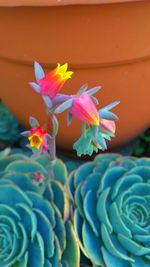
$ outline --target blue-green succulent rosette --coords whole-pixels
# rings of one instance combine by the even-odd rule
[[[57,160],[55,171],[56,179],[51,179],[43,191],[43,181],[47,175],[45,166],[46,162],[46,158],[42,157],[37,160],[39,161],[32,161],[22,154],[8,155],[10,150],[6,150],[0,154],[0,177],[1,175],[0,184],[0,267],[78,267],[79,263],[79,250],[76,241],[76,237],[71,223],[68,219],[68,213],[69,209],[64,182],[65,182],[66,170],[64,164],[59,160]]]
[[[132,157],[123,157],[116,154],[98,155],[93,162],[82,165],[77,171],[70,174],[69,185],[71,197],[74,202],[74,225],[76,233],[78,237],[81,249],[87,258],[91,261],[91,265],[95,267],[101,266],[114,267],[150,267],[150,159],[136,159]]]

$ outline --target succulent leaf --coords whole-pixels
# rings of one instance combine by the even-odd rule
[[[92,95],[97,93],[101,88],[100,86],[97,86],[93,88],[88,90],[87,93],[89,96],[93,96]]]
[[[39,81],[40,79],[44,77],[44,75],[45,75],[43,70],[41,66],[38,62],[35,61],[34,64],[34,69],[36,80]]]
[[[30,115],[29,122],[30,126],[33,128],[40,126],[40,125],[37,119],[31,116]]]
[[[71,99],[68,100],[58,106],[54,111],[55,114],[58,114],[63,112],[71,107],[72,105],[73,100]]]
[[[32,88],[33,88],[35,92],[40,93],[41,91],[40,86],[34,82],[31,82],[29,83]]]

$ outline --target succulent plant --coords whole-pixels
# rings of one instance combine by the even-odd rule
[[[106,154],[97,156],[93,162],[84,164],[75,171],[70,174],[69,183],[69,188],[71,197],[74,202],[74,226],[79,242],[81,250],[91,262],[91,266],[98,267],[98,266],[117,267],[150,267],[150,159],[143,158],[139,159],[132,157],[123,157],[117,154]]]
[[[19,124],[18,122],[13,115],[6,107],[2,101],[0,101],[0,141],[12,143],[18,140],[19,138]]]
[[[0,153],[0,232],[0,266],[3,267],[60,267],[79,267],[79,251],[78,246],[72,225],[68,218],[69,205],[66,192],[65,185],[67,172],[65,166],[62,161],[57,160],[54,170],[56,179],[49,179],[47,182],[47,172],[46,167],[48,163],[47,158],[43,156],[39,157],[37,161],[31,160],[27,157],[21,154],[17,154],[11,155],[9,148]]]

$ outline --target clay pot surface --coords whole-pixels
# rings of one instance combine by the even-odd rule
[[[0,0],[0,6],[52,6],[69,5],[87,4],[99,4],[114,3],[129,2],[140,1],[144,1],[142,0]]]
[[[11,110],[24,125],[28,126],[28,118],[30,115],[38,117],[42,124],[45,120],[44,106],[40,96],[29,87],[28,82],[35,80],[33,70],[33,61],[35,60],[41,63],[47,73],[58,63],[63,63],[68,62],[70,70],[76,72],[64,87],[62,92],[71,94],[76,92],[82,84],[88,83],[90,87],[101,85],[103,89],[97,94],[100,103],[99,108],[116,100],[120,100],[121,104],[114,110],[120,119],[117,123],[117,135],[109,147],[113,147],[123,145],[134,138],[150,125],[150,110],[149,106],[150,92],[150,1],[138,1],[136,2],[101,5],[86,5],[50,7],[17,7],[13,8],[3,7],[0,8],[0,34],[1,38],[0,47],[0,96]],[[66,114],[59,115],[60,125],[59,134],[57,140],[58,147],[67,150],[71,150],[73,142],[80,136],[81,128],[81,124],[74,118],[73,123],[68,129],[66,125]]]

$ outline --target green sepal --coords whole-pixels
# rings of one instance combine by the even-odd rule
[[[99,102],[97,98],[93,96],[91,96],[91,99],[94,104],[97,105],[99,104]]]
[[[53,114],[53,122],[54,130],[53,128],[54,134],[56,136],[58,132],[59,124],[56,116]]]
[[[87,93],[90,97],[91,96],[99,91],[101,88],[100,86],[97,86],[87,91]]]
[[[30,115],[29,122],[29,123],[32,128],[39,127],[40,125],[37,119],[31,116]]]
[[[55,114],[59,114],[70,108],[72,105],[73,99],[70,99],[66,101],[57,107],[54,111]]]
[[[39,63],[35,61],[34,64],[34,69],[36,80],[38,81],[44,77],[45,75],[43,69]]]
[[[81,86],[77,94],[77,96],[81,96],[87,89],[88,88],[88,84],[85,84]]]

